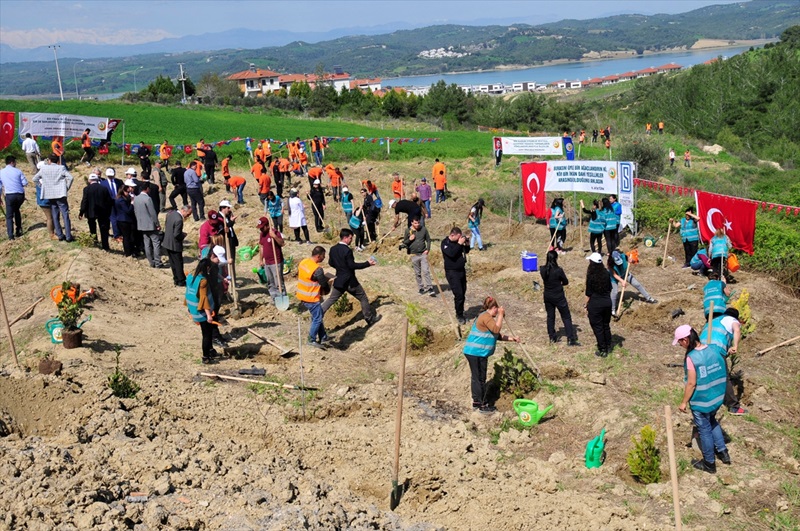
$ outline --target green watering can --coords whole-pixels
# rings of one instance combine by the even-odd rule
[[[266,285],[268,283],[268,279],[263,265],[261,267],[252,269],[252,272],[256,274],[258,278],[260,284]]]
[[[552,405],[540,410],[537,402],[526,399],[518,399],[513,402],[513,408],[518,415],[521,423],[525,426],[531,426],[539,423],[539,421],[554,407]]]
[[[591,469],[600,467],[605,460],[604,441],[604,437],[606,431],[604,427],[599,435],[590,440],[587,445],[585,455],[585,463],[587,468]]]
[[[238,257],[241,261],[248,261],[252,259],[259,250],[259,245],[254,245],[249,247],[245,246],[239,248],[236,253]]]
[[[63,325],[58,318],[54,318],[47,321],[45,325],[48,334],[51,338],[51,342],[55,344],[59,344],[63,342],[62,335],[63,329]],[[87,321],[91,321],[92,317],[90,314],[89,316],[78,324],[76,328],[80,329]]]

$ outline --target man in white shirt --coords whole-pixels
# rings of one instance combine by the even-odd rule
[[[37,165],[40,159],[40,150],[38,144],[32,137],[30,133],[27,133],[25,139],[22,144],[22,149],[25,154],[28,161],[32,166],[34,173],[38,171]]]

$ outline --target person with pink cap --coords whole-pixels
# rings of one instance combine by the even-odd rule
[[[718,346],[702,344],[697,333],[690,325],[680,325],[674,332],[673,346],[679,345],[687,350],[684,359],[685,381],[684,394],[678,410],[685,412],[690,404],[694,424],[698,431],[703,458],[692,462],[695,469],[710,473],[716,473],[716,456],[725,464],[731,464],[730,456],[725,443],[722,430],[715,417],[718,410],[722,406],[726,388],[726,366],[722,351]]]

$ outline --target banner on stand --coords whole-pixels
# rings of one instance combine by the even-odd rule
[[[547,161],[547,168],[546,191],[567,191],[612,194],[618,194],[618,173],[617,162],[603,161]]]
[[[34,136],[43,136],[80,137],[89,128],[89,136],[93,138],[106,139],[108,132],[108,118],[74,115],[42,113],[20,113],[20,137],[28,133]]]
[[[554,155],[559,156],[563,156],[563,139],[560,137],[500,137],[502,146],[503,155],[518,155],[549,156]]]
[[[633,231],[634,221],[634,216],[633,212],[634,202],[634,193],[633,193],[636,164],[632,162],[619,162],[618,181],[619,188],[618,201],[622,208],[622,214],[620,220],[620,229],[630,226]]]

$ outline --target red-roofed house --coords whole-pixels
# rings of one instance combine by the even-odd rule
[[[317,74],[287,74],[280,76],[279,83],[279,87],[290,90],[292,84],[298,82],[306,82],[313,89],[318,81]],[[337,93],[345,86],[349,91],[351,78],[349,74],[345,73],[337,73],[333,74],[323,74],[323,81],[332,84]]]
[[[719,59],[718,57],[714,57],[704,62],[703,64],[709,65],[714,63],[718,61]]]
[[[657,67],[658,72],[661,73],[665,73],[677,71],[681,70],[681,66],[674,63],[668,63],[670,64],[663,65],[659,67]]]
[[[279,79],[280,75],[276,72],[257,68],[251,62],[250,69],[230,75],[227,79],[236,81],[240,89],[245,97],[255,97],[279,90]]]
[[[603,83],[603,79],[598,77],[596,77],[585,81],[582,83],[583,87],[589,87],[598,86],[602,84]]]
[[[610,75],[602,78],[602,84],[604,85],[608,85],[617,83],[619,80],[619,76],[614,75]]]
[[[658,70],[652,67],[651,67],[637,71],[638,77],[647,77],[658,73]]]
[[[637,78],[637,73],[632,71],[630,71],[619,75],[619,81],[623,81],[632,80]]]
[[[360,89],[365,92],[368,89],[374,92],[381,90],[381,78],[375,78],[373,79],[354,79],[349,81],[349,87],[351,90],[356,89]]]

